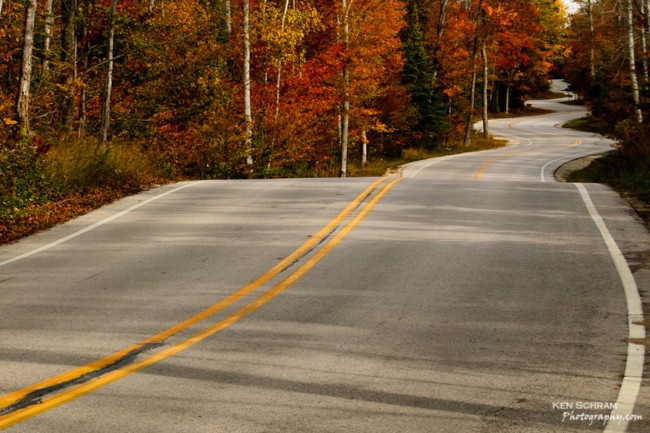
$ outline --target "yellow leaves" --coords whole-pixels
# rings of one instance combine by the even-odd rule
[[[380,133],[390,133],[394,132],[394,128],[390,128],[389,126],[382,122],[377,119],[374,119],[375,121],[372,127],[373,130]]]
[[[16,120],[9,118],[4,118],[3,121],[5,125],[9,126],[16,125],[18,122]]]
[[[304,62],[304,53],[303,42],[310,33],[323,27],[317,10],[308,6],[304,9],[289,9],[285,11],[270,3],[264,2],[254,14],[254,37],[265,46],[269,57],[274,60],[276,66],[286,62],[299,63]]]
[[[207,91],[210,89],[218,87],[222,83],[222,79],[218,74],[214,73],[209,74],[205,75],[198,78],[197,83],[199,87],[202,91]]]

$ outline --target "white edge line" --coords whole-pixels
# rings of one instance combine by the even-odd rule
[[[451,155],[435,158],[434,157],[431,161],[424,165],[408,177],[410,178],[414,178],[422,171],[430,166],[438,163],[444,161],[451,159],[456,158],[462,155],[466,155],[466,153],[461,153],[459,154]],[[401,172],[403,172],[410,164],[407,164],[401,167]],[[423,161],[418,161],[411,164],[415,164]]]
[[[203,182],[204,181],[199,181],[186,184],[171,190],[165,192],[150,198],[129,208],[119,212],[69,235],[25,253],[7,260],[0,262],[0,267],[4,266],[34,255],[59,245],[84,234],[99,227],[120,217],[150,203],[171,194]]]
[[[545,173],[545,171],[550,164],[569,158],[572,158],[567,160],[567,162],[569,162],[576,159],[575,157],[581,158],[579,157],[584,153],[577,153],[575,154],[561,157],[548,162],[541,168],[541,182],[546,182]]]
[[[548,166],[553,163],[567,159],[563,164],[579,159],[586,157],[604,154],[611,152],[613,150],[606,150],[603,152],[592,153],[586,154],[582,153],[578,153],[561,157],[548,162],[541,168],[541,182],[547,182],[546,179],[545,172]]]
[[[645,351],[645,345],[632,343],[630,339],[645,339],[645,325],[639,324],[644,318],[641,300],[634,277],[623,255],[608,229],[603,219],[597,211],[585,186],[581,184],[575,184],[595,224],[598,228],[607,247],[623,285],[627,304],[629,337],[625,372],[615,407],[612,411],[604,431],[605,433],[626,432],[630,419],[634,416],[633,412],[640,388],[643,374]]]
[[[505,146],[497,148],[468,152],[464,152],[456,154],[437,157],[416,161],[409,163],[403,165],[399,167],[400,173],[402,176],[405,169],[409,168],[414,165],[427,161],[430,161],[425,164],[416,171],[408,176],[408,178],[414,178],[421,172],[425,169],[437,163],[460,157],[465,156],[478,154],[492,152],[501,151],[507,148],[514,146],[519,145],[519,142],[513,140],[509,140],[509,144]]]

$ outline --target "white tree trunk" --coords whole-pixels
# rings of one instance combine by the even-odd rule
[[[51,39],[52,27],[54,23],[53,8],[53,0],[46,0],[46,5],[44,25],[45,40],[44,41],[44,47],[43,68],[44,72],[49,72],[49,53],[51,46]]]
[[[483,126],[483,134],[484,138],[489,138],[489,129],[488,106],[488,94],[489,74],[489,70],[486,43],[484,39],[481,50],[483,63],[483,112],[482,116]]]
[[[282,59],[280,59],[277,66],[276,85],[276,89],[275,120],[277,120],[279,116],[280,106],[281,87],[282,69]],[[285,29],[286,18],[288,13],[289,4],[289,0],[285,0],[285,4],[282,17],[281,24],[281,29],[283,33]]]
[[[225,0],[225,6],[226,24],[228,37],[232,36],[232,21],[231,4],[230,0]]]
[[[362,167],[365,167],[367,163],[368,157],[368,147],[369,141],[367,138],[367,133],[365,128],[361,130],[362,151]]]
[[[22,63],[17,104],[17,111],[20,130],[22,135],[29,135],[30,131],[30,125],[29,110],[32,69],[32,57],[34,41],[34,30],[37,4],[36,0],[27,0],[26,4],[25,17],[24,37],[22,57]]]
[[[80,38],[84,43],[83,51],[84,51],[83,61],[85,70],[88,70],[90,44],[87,38],[88,32],[88,27],[86,22],[86,18],[88,14],[89,2],[87,0],[82,3],[83,10],[79,12],[80,19],[79,26],[81,33]],[[85,137],[87,128],[87,110],[86,106],[87,98],[87,91],[86,86],[81,86],[78,104],[78,121],[79,121],[77,134],[79,138]]]
[[[640,123],[643,121],[643,115],[640,106],[640,96],[639,87],[636,70],[635,43],[634,34],[633,11],[633,0],[627,0],[627,21],[626,25],[627,29],[628,43],[629,71],[635,109],[635,117],[637,122]]]
[[[592,80],[596,75],[595,66],[595,57],[594,34],[594,29],[593,6],[593,0],[588,0],[587,4],[588,12],[589,26],[590,36],[589,49],[590,67],[590,71]]]
[[[75,79],[77,65],[76,50],[76,31],[75,33],[77,10],[77,0],[61,0],[61,6],[62,24],[61,39],[62,59],[64,66],[62,73],[62,83],[65,89],[64,100],[62,106],[63,111],[62,116],[63,123],[66,127],[70,127],[74,121],[75,113],[75,91],[73,83]]]
[[[108,141],[108,137],[110,126],[111,100],[114,59],[114,45],[115,23],[116,8],[117,0],[111,0],[109,15],[109,29],[108,52],[108,59],[103,101],[101,125],[100,142],[104,143]]]
[[[645,18],[644,24],[646,32],[650,37],[650,0],[643,0],[643,2],[645,6],[645,13],[644,20]]]
[[[646,25],[647,21],[648,5],[648,0],[644,0],[640,2],[641,14],[643,20],[643,24],[641,27],[641,39],[642,49],[643,57],[642,55],[643,68],[644,82],[647,83],[649,79],[649,67],[647,55],[648,41],[648,30]]]
[[[468,147],[471,143],[471,135],[473,128],[473,120],[476,96],[477,66],[478,47],[479,35],[479,27],[481,15],[482,0],[479,0],[476,14],[475,25],[475,34],[473,39],[472,60],[472,70],[470,96],[470,104],[468,112],[466,125],[464,145]]]
[[[350,86],[349,67],[346,60],[343,70],[343,100],[341,118],[341,156],[340,177],[347,177],[347,166],[348,152],[349,132],[350,110]],[[343,19],[343,44],[346,51],[349,47],[349,36],[350,32],[349,25],[349,12],[347,0],[341,0]]]
[[[252,149],[253,127],[251,101],[251,52],[250,29],[250,5],[249,0],[243,0],[243,21],[244,43],[244,63],[243,74],[244,96],[244,102],[245,130],[246,137],[245,141],[247,164],[253,165]]]

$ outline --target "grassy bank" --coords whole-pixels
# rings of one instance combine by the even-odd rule
[[[0,173],[0,244],[10,243],[23,237],[51,227],[93,210],[127,195],[135,193],[164,181],[139,146],[117,142],[110,145],[101,145],[94,140],[82,140],[64,136],[48,141],[53,144],[44,149],[39,147],[38,139],[36,145],[18,142],[11,148],[4,148],[0,155],[2,169]]]
[[[400,166],[420,160],[462,153],[491,149],[501,147],[505,145],[507,141],[501,140],[497,140],[492,138],[486,139],[477,134],[472,140],[472,144],[466,147],[462,146],[441,147],[433,150],[419,149],[405,149],[402,153],[401,157],[392,159],[384,159],[372,160],[363,166],[357,162],[353,162],[349,164],[349,175],[354,177],[373,176],[382,176],[388,172],[398,170]]]
[[[34,155],[42,150],[31,145],[18,144],[15,148],[0,154],[13,156],[11,161],[2,161],[6,167],[14,167],[14,173],[11,169],[0,172],[1,193],[0,198],[0,244],[10,243],[28,235],[47,229],[110,203],[118,199],[162,183],[174,181],[160,175],[149,156],[142,152],[142,146],[126,143],[113,142],[108,146],[99,144],[95,141],[61,137],[41,156]],[[382,176],[392,170],[396,170],[402,165],[418,160],[472,151],[483,150],[502,146],[506,142],[476,137],[470,147],[442,147],[436,150],[406,149],[399,158],[371,160],[363,166],[352,161],[348,166],[350,176]]]
[[[592,161],[590,165],[583,169],[572,172],[565,178],[569,182],[592,183],[601,183],[609,186],[625,198],[646,222],[650,226],[650,156],[648,152],[648,138],[640,128],[636,134],[623,138],[620,144],[616,150]],[[608,133],[601,127],[597,127],[588,119],[580,119],[564,124],[565,127],[589,132]]]

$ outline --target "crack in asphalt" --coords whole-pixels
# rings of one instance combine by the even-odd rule
[[[314,245],[290,263],[282,269],[279,273],[283,273],[291,268],[305,257],[311,253],[315,250],[332,236],[336,232],[337,232],[342,225],[341,223],[335,226]],[[375,192],[378,188],[374,188],[374,189],[364,196],[354,208],[350,213],[357,211]]]
[[[40,404],[44,397],[74,386],[89,382],[108,373],[119,369],[134,362],[139,355],[145,352],[161,347],[165,345],[164,341],[159,341],[146,344],[129,352],[114,362],[101,368],[92,371],[67,381],[50,386],[37,389],[27,394],[19,400],[4,408],[0,409],[0,416],[8,415],[21,409],[35,405]]]

